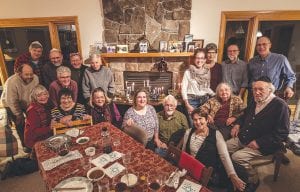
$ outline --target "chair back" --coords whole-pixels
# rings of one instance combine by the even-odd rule
[[[56,122],[51,124],[51,127],[53,130],[54,135],[59,134],[63,134],[67,131],[73,128],[82,129],[86,128],[88,126],[92,125],[92,120],[90,117],[89,119],[79,120],[75,120],[71,122],[71,126],[68,126],[62,123]]]
[[[186,169],[189,174],[195,179],[200,182],[202,186],[207,186],[208,183],[211,177],[213,171],[213,167],[206,167],[199,161],[190,155],[176,147],[171,143],[168,147],[167,159],[172,163],[180,168],[185,169]]]
[[[131,126],[127,126],[124,128],[124,132],[133,138],[137,141],[145,146],[146,146],[147,142],[148,142],[147,135],[144,129],[143,129],[138,126],[135,125]]]

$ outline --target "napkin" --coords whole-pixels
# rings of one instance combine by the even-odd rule
[[[119,163],[117,162],[115,163],[107,168],[107,169],[104,170],[105,174],[111,178],[112,178],[120,173],[124,170],[125,170],[125,167]]]
[[[116,151],[114,151],[109,154],[103,154],[96,158],[91,161],[95,166],[99,167],[103,167],[109,163],[114,161],[122,157],[123,154]]]
[[[182,182],[182,183],[180,187],[178,188],[176,192],[199,192],[202,187],[201,185],[193,182],[186,179]]]
[[[196,180],[200,180],[200,179],[202,175],[202,171],[205,166],[199,161],[187,153],[183,151],[182,150],[181,156],[179,162],[179,167],[182,168],[186,169]]]
[[[177,171],[177,170],[173,172],[165,183],[167,186],[175,188],[175,189],[178,188],[179,183],[180,179],[180,177],[184,176],[187,172],[184,168],[182,171]]]
[[[52,169],[62,164],[72,160],[78,159],[83,157],[81,153],[77,150],[73,150],[75,151],[71,151],[65,156],[60,156],[54,157],[50,159],[46,160],[45,161],[41,163],[44,169],[45,170],[47,171]]]

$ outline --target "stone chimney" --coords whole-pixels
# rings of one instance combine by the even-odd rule
[[[149,40],[150,44],[153,48],[158,50],[160,41],[184,41],[184,35],[190,33],[190,24],[192,0],[102,0],[104,19],[104,40],[106,43],[123,44],[128,44],[131,51],[139,41],[138,39],[145,35],[147,40]]]

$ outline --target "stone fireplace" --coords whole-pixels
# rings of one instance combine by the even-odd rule
[[[185,34],[189,34],[190,30],[190,24],[192,0],[102,0],[104,19],[104,41],[108,43],[121,44],[129,44],[129,51],[134,49],[134,47],[139,41],[139,39],[145,35],[146,39],[149,40],[150,45],[154,49],[158,50],[160,41],[182,41]]]

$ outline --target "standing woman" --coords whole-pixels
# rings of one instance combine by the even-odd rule
[[[209,97],[214,95],[214,93],[210,88],[210,79],[211,77],[209,68],[205,67],[206,59],[206,53],[205,49],[196,49],[194,53],[194,64],[189,66],[189,68],[185,71],[182,82],[182,97],[184,101],[187,113],[190,114],[194,109],[199,107],[209,99]],[[192,125],[192,121],[190,117],[189,119],[190,121],[190,125]]]
[[[92,91],[90,100],[89,113],[92,116],[93,124],[96,124],[102,122],[109,122],[116,126],[116,127],[121,128],[122,122],[122,118],[115,103],[112,102],[110,98],[108,98],[104,91],[100,86]]]
[[[50,114],[51,110],[51,106],[48,101],[49,101],[49,94],[47,90],[44,86],[40,85],[38,85],[32,90],[31,97],[31,102],[27,110],[27,116],[25,126],[24,136],[24,140],[26,147],[32,149],[35,143],[38,141],[44,140],[52,135],[52,132],[50,128],[51,117]]]
[[[127,126],[138,126],[144,130],[145,130],[147,137],[147,141],[146,148],[153,150],[155,149],[155,145],[160,148],[162,148],[164,144],[165,143],[161,142],[158,136],[159,130],[159,125],[157,115],[155,110],[154,107],[148,104],[148,92],[144,89],[140,89],[134,93],[133,103],[133,107],[129,108],[125,113],[122,127],[124,128]]]

